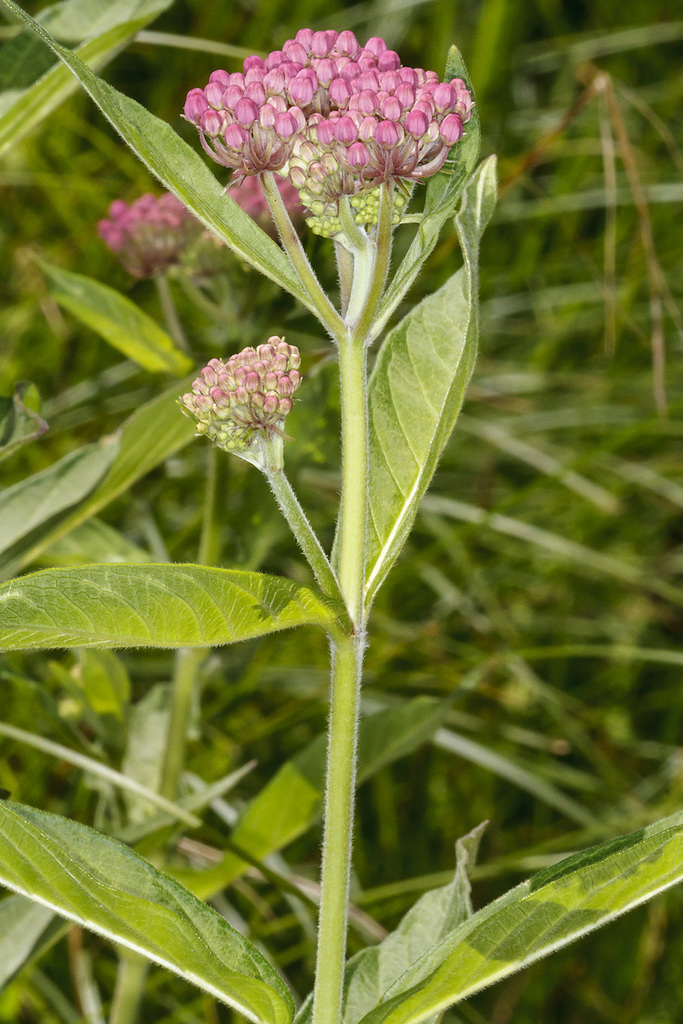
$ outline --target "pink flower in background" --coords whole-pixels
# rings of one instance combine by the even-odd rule
[[[178,263],[203,232],[203,227],[183,204],[173,194],[167,193],[159,197],[149,194],[145,194],[128,205],[122,200],[114,200],[109,209],[109,217],[98,222],[98,234],[110,250],[116,254],[127,271],[136,278],[152,277]]]
[[[213,159],[241,175],[255,175],[265,170],[278,172],[298,190],[301,201],[317,216],[334,215],[341,196],[357,196],[391,180],[420,181],[440,171],[452,147],[461,139],[474,102],[461,78],[443,84],[432,71],[402,66],[398,55],[378,36],[361,46],[352,32],[303,30],[264,59],[255,55],[245,59],[242,72],[213,71],[206,87],[189,91],[183,115],[198,128],[202,146]]]

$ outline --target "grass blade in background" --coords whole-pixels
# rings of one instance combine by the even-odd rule
[[[111,466],[117,453],[117,441],[113,440],[85,446],[66,456],[50,467],[21,481],[0,493],[0,557],[12,558],[18,543],[35,535],[35,531],[44,526],[57,516],[81,502],[103,478]]]
[[[370,444],[367,602],[371,601],[399,553],[412,526],[419,502],[427,489],[443,449],[448,440],[460,410],[476,355],[478,331],[478,243],[494,208],[496,196],[495,157],[484,161],[465,189],[456,223],[464,257],[464,266],[437,291],[420,303],[390,332],[382,346],[370,381],[369,396]]]
[[[0,809],[0,883],[163,966],[246,1015],[248,1019],[265,1024],[289,1024],[294,1009],[290,994],[279,976],[255,947],[213,910],[125,846],[70,820],[16,804],[1,804]]]
[[[106,472],[92,492],[74,508],[66,518],[43,530],[39,537],[32,535],[25,538],[25,543],[16,545],[11,552],[11,558],[0,557],[0,574],[9,576],[30,564],[52,544],[95,515],[117,497],[128,490],[138,480],[188,443],[194,437],[194,425],[179,411],[177,399],[183,388],[193,378],[188,378],[146,404],[125,421],[112,443],[113,455]],[[63,473],[72,455],[68,456],[50,469]],[[15,487],[30,487],[35,478],[31,477]]]
[[[363,1024],[416,1024],[590,932],[683,880],[683,815],[682,811],[654,824],[568,858],[532,878],[485,907],[413,965],[385,995],[383,1001],[363,1018]]]
[[[327,737],[320,735],[291,760],[287,761],[244,810],[231,835],[232,842],[254,858],[261,859],[282,848],[304,833],[322,815]],[[381,768],[412,752],[428,740],[440,724],[444,713],[444,707],[428,697],[418,697],[399,707],[384,710],[362,718],[359,727],[358,785]],[[208,898],[228,885],[247,870],[249,864],[236,853],[228,852],[220,863],[203,872],[177,872],[173,873],[198,895]]]
[[[42,436],[50,428],[38,413],[40,398],[38,392],[34,385],[27,381],[21,381],[16,386],[11,396],[0,396],[0,462],[23,445]]]
[[[323,598],[307,588],[286,579],[263,574],[216,569],[196,565],[162,564],[154,565],[103,565],[43,570],[0,585],[0,650],[65,647],[206,647],[230,643],[301,625],[314,625],[329,629],[334,627],[335,615]]]
[[[52,283],[51,294],[60,306],[67,310],[98,334],[125,356],[133,360],[148,372],[162,372],[183,376],[191,371],[193,362],[187,355],[180,351],[171,337],[156,322],[129,299],[116,290],[89,277],[61,269],[39,259],[39,265]]]
[[[122,0],[96,5],[94,20],[92,0],[77,3],[57,5],[47,20],[51,27],[63,38],[73,38],[80,22],[82,32],[99,33],[81,46],[77,52],[83,65],[98,68],[102,67],[125,47],[140,29],[149,24],[157,15],[171,6],[174,0]],[[64,66],[57,64],[25,89],[13,89],[0,94],[0,155],[27,135],[76,90],[75,82]],[[5,60],[10,66],[14,61],[19,63],[23,74],[28,66],[42,59],[39,54],[26,49],[23,34],[7,43],[15,53],[5,55]],[[6,68],[3,80],[12,78],[12,68]]]
[[[44,943],[47,933],[53,931],[50,927],[54,917],[50,909],[18,895],[12,895],[0,901],[0,991]]]

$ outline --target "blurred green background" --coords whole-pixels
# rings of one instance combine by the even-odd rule
[[[677,5],[660,0],[585,3],[578,0],[378,0],[349,4],[328,0],[179,0],[106,68],[103,76],[195,141],[180,115],[186,93],[218,66],[237,71],[241,58],[188,48],[185,38],[261,52],[277,48],[300,27],[353,29],[361,40],[381,34],[406,63],[442,71],[448,45],[456,41],[468,64],[482,117],[484,154],[498,153],[502,200],[482,243],[482,349],[463,415],[403,556],[375,606],[366,673],[368,710],[424,694],[451,701],[441,730],[417,752],[378,772],[359,792],[353,901],[383,927],[391,927],[422,890],[449,879],[457,837],[489,819],[473,889],[478,907],[556,857],[680,809],[682,792],[683,457],[681,170],[683,22]],[[173,382],[139,370],[56,305],[32,255],[112,284],[159,318],[158,296],[148,282],[132,283],[98,239],[95,226],[112,200],[158,188],[80,91],[3,156],[0,166],[0,393],[9,395],[18,379],[36,382],[50,431],[0,465],[6,487],[116,429],[133,411]],[[676,890],[446,1014],[447,1024],[669,1024],[683,1016],[683,892]],[[325,649],[315,634],[301,631],[214,653],[203,669],[201,704],[189,757],[189,769],[208,781],[253,758],[259,763],[235,793],[235,807],[252,796],[325,725]],[[292,419],[288,463],[304,504],[326,542],[332,538],[338,474],[336,366],[312,318],[235,260],[229,266],[233,307],[220,326],[196,315],[179,291],[178,304],[197,363],[279,332],[302,349],[307,380]],[[3,721],[74,746],[86,738],[106,761],[120,768],[126,731],[97,716],[74,684],[83,665],[77,652],[0,659]],[[195,559],[209,451],[199,440],[150,474],[99,514],[125,548],[156,559]],[[261,478],[227,456],[219,466],[222,564],[307,578]],[[23,744],[0,738],[0,784],[16,798],[111,831],[120,798],[87,775]],[[71,936],[28,967],[0,994],[0,1022],[84,1021],[69,977],[78,941],[90,950],[105,1001],[113,989],[116,955],[100,940]],[[219,903],[268,948],[301,996],[310,988],[314,953],[310,914],[295,912],[275,885],[249,880],[228,891]],[[156,970],[144,1004],[144,1021],[228,1021],[231,1013]],[[131,679],[133,705],[171,676],[172,655],[129,653],[119,659]],[[459,266],[457,239],[446,231],[409,301],[431,292]],[[302,876],[317,878],[320,833],[314,828],[285,851],[285,862]],[[324,281],[335,287],[331,243],[310,236],[305,243]],[[39,565],[102,557],[96,543],[48,550]],[[230,828],[215,816],[197,838],[220,849]],[[399,254],[410,228],[396,234]]]

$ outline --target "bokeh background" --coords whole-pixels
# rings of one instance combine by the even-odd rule
[[[442,728],[416,752],[378,771],[359,791],[353,900],[377,924],[351,930],[352,951],[393,925],[421,892],[450,878],[456,839],[487,818],[489,823],[473,878],[477,907],[559,857],[680,809],[683,792],[683,650],[683,457],[681,170],[683,20],[677,5],[661,0],[365,0],[179,0],[105,69],[104,76],[192,140],[193,132],[179,117],[186,92],[219,66],[236,71],[244,54],[278,48],[301,27],[353,29],[361,40],[381,34],[406,63],[442,71],[448,46],[456,41],[468,64],[482,118],[484,155],[498,153],[502,198],[481,247],[482,349],[462,417],[433,484],[415,531],[375,607],[366,672],[367,711],[425,694],[449,703]],[[3,488],[116,429],[131,413],[172,383],[137,368],[56,305],[33,256],[113,284],[159,318],[158,297],[149,282],[133,283],[96,236],[96,223],[115,197],[130,199],[158,187],[80,91],[2,157],[0,164],[0,391],[7,395],[21,378],[36,383],[50,431],[1,465]],[[447,1024],[667,1024],[682,1018],[683,891],[675,890],[446,1014]],[[314,633],[297,632],[213,653],[204,668],[188,768],[208,781],[253,758],[259,762],[233,796],[237,809],[325,727],[325,650]],[[179,290],[177,302],[198,363],[279,332],[301,347],[307,380],[292,420],[287,465],[322,537],[332,537],[338,476],[338,406],[335,363],[312,318],[235,260],[226,271],[231,291],[222,324],[197,315]],[[62,743],[93,743],[101,758],[120,768],[135,705],[171,677],[172,656],[129,653],[117,659],[131,680],[131,701],[118,724],[94,712],[82,687],[83,655],[66,652],[0,659],[1,719]],[[62,540],[29,567],[124,555],[184,561],[195,559],[209,451],[198,441],[160,466],[102,511],[89,542]],[[220,564],[307,577],[262,480],[244,464],[227,458],[219,465]],[[9,1024],[75,1024],[84,1018],[70,973],[79,943],[89,952],[106,1007],[113,988],[117,957],[104,942],[71,933],[25,967],[0,994],[0,1020]],[[0,737],[0,785],[19,799],[113,832],[122,809],[119,796],[84,773],[23,743]],[[267,947],[301,996],[310,988],[314,955],[311,913],[292,906],[275,884],[251,879],[227,891],[217,904]],[[145,1022],[225,1022],[231,1015],[161,971],[153,971],[144,1006]],[[460,265],[456,235],[446,231],[409,301],[431,292]],[[320,833],[315,827],[284,851],[286,864],[304,878],[317,876]],[[306,245],[325,282],[335,288],[331,243],[308,236]],[[198,838],[207,847],[221,849],[230,826],[213,815]],[[411,231],[396,236],[399,253]]]

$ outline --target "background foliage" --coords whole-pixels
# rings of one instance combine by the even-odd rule
[[[359,791],[351,951],[381,936],[424,889],[452,878],[455,840],[489,818],[475,879],[475,908],[560,855],[678,810],[683,781],[678,741],[682,718],[680,632],[683,595],[680,318],[676,311],[683,279],[677,212],[681,197],[681,24],[664,1],[606,4],[372,0],[354,5],[318,0],[218,3],[178,0],[152,29],[253,50],[273,49],[303,25],[383,35],[407,62],[441,70],[449,42],[457,42],[468,61],[484,125],[484,153],[499,153],[502,199],[481,248],[482,343],[465,410],[405,552],[377,601],[367,667],[366,714],[425,695],[447,703],[432,739],[388,766],[381,758]],[[3,570],[92,561],[194,559],[205,498],[209,446],[181,444],[143,478],[93,502],[108,450],[88,448],[173,383],[172,375],[142,371],[60,307],[34,256],[116,286],[159,321],[158,297],[149,283],[133,283],[96,238],[95,225],[114,197],[134,198],[155,185],[79,92],[4,156],[0,169],[2,395],[27,378],[39,390],[49,431],[2,461],[3,489],[74,452],[73,505],[24,527],[28,540],[3,552]],[[186,780],[214,781],[253,759],[257,764],[196,831],[177,837],[177,865],[211,865],[227,842],[234,813],[325,728],[325,652],[316,633],[307,629],[215,651],[205,663]],[[683,999],[679,967],[683,944],[683,897],[678,890],[457,1008],[446,1019],[477,1024],[614,1021],[643,1024],[675,1020]],[[131,762],[131,751],[152,750],[161,730],[173,656],[162,652],[70,652],[50,655],[14,654],[0,660],[3,723],[57,743],[154,785],[153,767]],[[176,295],[196,360],[234,350],[278,331],[303,350],[306,383],[291,419],[288,467],[322,537],[330,541],[338,472],[336,371],[313,319],[267,281],[230,259],[224,323],[198,318],[179,289]],[[264,880],[253,868],[215,901],[220,911],[270,950],[298,993],[310,988],[313,950],[312,909],[291,887],[317,877],[319,834],[316,825],[298,833]],[[113,832],[150,811],[112,782],[17,738],[0,735],[0,785],[20,800]],[[91,1021],[89,976],[111,994],[117,957],[109,946],[74,929],[19,973],[0,994],[0,1022]],[[218,502],[224,511],[217,563],[308,580],[261,477],[227,456],[218,463]],[[192,139],[178,116],[186,93],[220,63],[234,71],[238,60],[172,45],[147,31],[109,66],[104,76]],[[150,976],[145,1021],[225,1021],[230,1012],[160,970]],[[444,235],[410,301],[438,288],[459,264],[455,233]],[[328,282],[334,271],[329,243],[311,237],[306,244]]]

